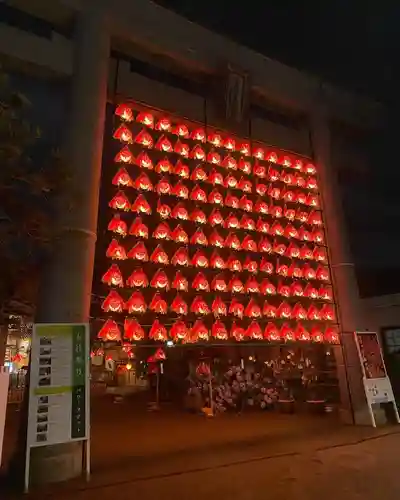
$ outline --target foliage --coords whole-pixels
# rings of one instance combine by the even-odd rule
[[[12,300],[17,300],[31,305],[34,301],[40,269],[50,250],[56,228],[54,222],[54,211],[61,194],[69,180],[68,173],[58,153],[53,151],[42,154],[43,141],[40,136],[40,131],[31,124],[25,117],[31,104],[23,95],[13,91],[6,76],[0,70],[0,247],[0,313],[9,309]]]

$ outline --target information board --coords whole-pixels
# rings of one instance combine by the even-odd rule
[[[392,403],[398,424],[400,421],[395,399],[390,380],[387,373],[378,336],[376,332],[355,332],[355,338],[361,365],[363,374],[363,383],[371,418],[372,424],[375,428],[376,424],[372,405],[383,403]]]
[[[27,472],[26,481],[29,482],[29,465],[30,451],[31,447],[45,446],[75,441],[89,441],[90,402],[89,378],[90,374],[89,361],[89,328],[87,324],[35,324],[33,329],[31,351],[29,400],[29,410],[27,440]],[[88,461],[89,454],[87,446],[86,455]],[[86,469],[89,470],[89,462]]]

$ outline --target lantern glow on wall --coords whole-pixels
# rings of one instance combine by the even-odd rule
[[[97,336],[103,340],[151,340],[164,343],[168,339],[184,343],[221,341],[310,342],[339,343],[339,336],[319,200],[316,168],[306,160],[211,129],[132,104],[120,104],[115,111],[114,143],[117,147],[111,174],[112,195],[108,201],[109,209],[107,255],[109,263],[101,279],[106,289],[102,305],[105,321]]]

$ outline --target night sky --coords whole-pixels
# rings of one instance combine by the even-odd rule
[[[338,0],[269,0],[265,2],[258,0],[248,0],[244,2],[228,2],[205,0],[195,2],[187,0],[157,0],[159,4],[171,9],[198,23],[227,36],[272,58],[309,72],[318,74],[330,81],[376,97],[380,100],[393,100],[395,83],[400,77],[398,58],[399,47],[398,26],[400,19],[400,2],[396,0]]]

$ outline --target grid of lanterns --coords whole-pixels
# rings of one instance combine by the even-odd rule
[[[215,339],[290,341],[296,340],[337,343],[339,339],[321,216],[315,167],[309,163],[242,141],[197,126],[171,122],[167,117],[156,117],[156,112],[135,111],[130,105],[118,105],[115,113],[120,121],[113,135],[122,145],[115,158],[116,171],[112,181],[116,192],[108,204],[113,212],[107,228],[112,235],[107,251],[110,266],[101,279],[111,289],[102,306],[105,313],[126,313],[123,330],[111,316],[99,331],[100,339],[138,341],[147,338],[158,341],[194,342]],[[139,317],[149,312],[153,314],[152,323],[146,332]],[[145,300],[143,289],[153,289],[150,301]],[[123,273],[124,260],[130,263],[128,274]],[[130,296],[125,298],[121,294],[123,288],[129,289]],[[212,318],[209,327],[205,319]]]

